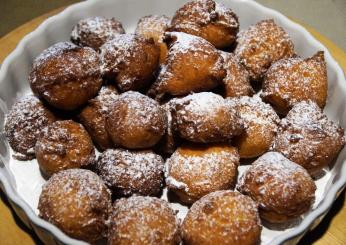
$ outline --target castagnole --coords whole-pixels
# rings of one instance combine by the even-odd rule
[[[106,121],[106,129],[112,140],[114,145],[120,146],[131,149],[138,149],[149,148],[155,145],[161,138],[164,134],[167,126],[167,120],[165,112],[156,101],[140,93],[132,91],[130,91],[120,95],[114,102]]]
[[[259,245],[262,227],[258,213],[257,204],[249,197],[233,191],[227,190],[222,191],[216,191],[205,196],[193,204],[182,224],[182,237],[184,244],[191,245],[198,245],[202,244],[209,245],[219,244],[232,245]]]
[[[236,148],[225,144],[215,144],[213,145],[184,145],[178,148],[167,161],[167,173],[166,182],[168,189],[174,192],[185,203],[192,203],[209,193],[219,190],[224,190],[234,188],[237,178],[239,160],[239,156]]]
[[[152,83],[159,64],[160,49],[154,43],[153,39],[146,39],[145,37],[135,34],[121,34],[108,41],[100,48],[101,66],[101,70],[103,77],[111,82],[115,82],[118,88],[123,92],[131,90],[137,90],[144,89]]]
[[[39,200],[38,208],[40,217],[49,222],[55,225],[68,235],[74,238],[86,241],[90,243],[94,243],[107,235],[107,224],[110,208],[111,210],[111,196],[109,191],[106,187],[101,179],[94,173],[88,170],[80,169],[65,170],[53,175],[43,187]]]
[[[226,75],[226,71],[223,66],[223,59],[217,49],[207,41],[199,37],[183,33],[175,32],[166,33],[164,41],[168,44],[169,50],[165,61],[162,66],[157,79],[148,92],[149,96],[161,99],[166,95],[171,96],[179,96],[188,94],[192,92],[198,92],[210,90],[221,84],[223,79]]]
[[[278,133],[274,141],[273,150],[281,153],[290,160],[303,166],[312,175],[318,175],[322,168],[330,164],[344,146],[345,145],[344,130],[337,124],[328,119],[326,115],[325,116],[315,102],[310,101],[308,102],[301,102],[295,105],[289,112],[286,117],[281,121]]]
[[[121,23],[114,18],[107,18],[100,16],[92,17],[80,20],[73,28],[71,34],[71,41],[77,45],[90,47],[97,51],[98,51],[101,46],[107,41],[115,37],[120,34],[124,34],[125,32],[123,28]]]
[[[28,96],[24,97],[15,103],[11,109],[6,117],[5,128],[5,134],[8,140],[10,145],[15,152],[14,155],[15,158],[21,160],[29,160],[34,158],[35,156],[34,148],[38,137],[40,134],[43,128],[57,120],[53,113],[50,112],[38,98],[32,95]]]
[[[33,92],[53,106],[59,109],[68,110],[74,110],[86,103],[90,99],[94,97],[98,92],[102,84],[102,80],[100,70],[100,62],[98,54],[92,49],[88,47],[80,47],[74,44],[67,42],[60,42],[43,51],[34,61],[32,69],[29,76],[29,81]]]
[[[108,238],[108,244],[113,245],[125,245],[129,244],[136,245],[148,244],[167,245],[176,245],[180,244],[179,223],[174,212],[166,201],[153,197],[133,196],[129,198],[117,200],[114,204],[110,220],[110,226]]]
[[[221,49],[230,47],[234,42],[239,29],[239,23],[237,15],[233,11],[222,4],[214,2],[213,0],[194,0],[188,2],[179,9],[176,12],[171,21],[170,31],[183,32],[201,37],[207,40],[217,48]]]
[[[176,129],[180,137],[189,141],[199,143],[222,142],[228,141],[233,137],[240,134],[243,129],[243,125],[237,113],[229,102],[221,97],[222,96],[209,92],[204,92],[200,93],[195,93],[177,100],[172,115],[176,125]]]
[[[107,186],[111,189],[115,197],[129,196],[133,194],[148,195],[157,195],[160,191],[163,185],[164,169],[164,162],[160,155],[158,155],[149,150],[143,151],[133,151],[122,149],[109,149],[101,154],[96,165],[96,171],[105,182]]]
[[[269,67],[275,62],[281,59],[291,57],[295,55],[294,49],[294,45],[289,36],[282,28],[275,23],[273,19],[266,20],[263,20],[245,30],[241,31],[238,35],[237,40],[237,46],[234,52],[239,59],[241,64],[245,66],[250,75],[250,78],[257,81],[262,79]]]
[[[313,180],[304,168],[286,158],[282,154],[275,152],[268,152],[256,160],[244,174],[241,178],[238,188],[242,193],[249,196],[259,204],[260,217],[270,223],[284,223],[296,218],[308,211],[314,202],[316,186]]]
[[[301,101],[313,100],[320,108],[324,107],[326,103],[328,86],[327,71],[326,64],[324,58],[324,54],[321,50],[313,56],[307,59],[297,58],[293,58],[283,59],[273,64],[266,73],[263,83],[263,91],[262,96],[264,100],[272,104],[275,109],[281,114],[286,114],[293,105]]]
[[[257,96],[252,97],[244,96],[242,97],[229,99],[230,102],[235,109],[242,120],[244,124],[244,131],[232,141],[233,145],[237,147],[241,158],[251,158],[256,157],[266,152],[271,147],[277,132],[278,126],[280,119],[279,117],[270,105],[265,103]]]
[[[74,168],[78,168],[90,166],[95,162],[95,150],[89,135],[83,126],[71,120],[66,120],[64,121],[57,121],[51,124],[43,130],[35,145],[35,152],[38,164],[42,172],[47,176],[49,176],[62,170]]]

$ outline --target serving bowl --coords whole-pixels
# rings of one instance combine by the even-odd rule
[[[71,29],[81,18],[100,15],[109,17],[113,16],[122,22],[127,33],[133,31],[139,18],[145,15],[154,14],[165,14],[170,16],[186,1],[180,0],[105,0],[101,1],[92,0],[70,6],[57,15],[46,20],[34,31],[29,34],[20,42],[16,48],[5,60],[1,67],[0,74],[0,132],[3,131],[5,115],[18,98],[31,92],[27,78],[33,59],[46,48],[59,41],[69,40]],[[37,208],[38,199],[44,179],[41,177],[38,166],[35,160],[24,162],[15,161],[12,157],[12,153],[3,133],[1,133],[0,148],[0,186],[7,195],[10,203],[17,214],[27,226],[33,229],[45,244],[84,244],[86,243],[70,238],[53,225],[39,218]],[[330,54],[327,49],[302,27],[281,14],[250,0],[218,0],[220,2],[233,9],[239,17],[241,30],[263,19],[272,18],[289,33],[295,44],[295,50],[301,57],[308,57],[320,50],[325,51],[325,57],[327,64],[329,85],[327,106],[324,110],[330,119],[340,123],[342,127],[346,128],[346,112],[344,108],[346,101],[346,81],[342,70]],[[318,188],[316,195],[316,201],[312,210],[308,213],[294,226],[279,230],[272,230],[265,228],[262,235],[262,244],[296,244],[307,231],[313,228],[320,222],[346,184],[346,149],[344,149],[323,177],[316,181]],[[245,169],[242,166],[241,172]]]

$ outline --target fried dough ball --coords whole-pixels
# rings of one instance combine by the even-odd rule
[[[43,187],[39,200],[38,208],[40,217],[49,222],[55,225],[68,235],[74,238],[86,241],[92,243],[106,236],[108,216],[111,208],[111,195],[101,179],[94,173],[88,170],[82,169],[68,169],[53,175]]]
[[[224,66],[227,72],[227,76],[223,79],[224,89],[224,97],[230,97],[251,96],[255,93],[250,83],[249,75],[246,69],[239,63],[238,58],[231,53],[222,52],[221,54],[225,61]]]
[[[292,161],[302,166],[313,176],[319,174],[321,169],[331,163],[345,145],[344,130],[336,123],[328,119],[326,115],[324,115],[319,107],[314,102],[308,101],[310,102],[301,102],[296,104],[282,121],[279,126],[279,130],[274,142],[273,150],[279,152]]]
[[[219,95],[209,92],[203,92],[201,93],[196,93],[177,100],[173,114],[173,120],[175,121],[177,130],[181,138],[198,143],[221,142],[229,141],[232,137],[240,134],[244,128],[238,115],[230,103]]]
[[[219,190],[234,189],[237,178],[239,161],[239,157],[237,149],[231,146],[224,144],[219,144],[217,145],[187,145],[179,147],[167,161],[167,175],[166,182],[168,189],[174,192],[185,203],[192,203],[209,193]]]
[[[176,12],[172,20],[170,30],[173,31],[182,32],[201,37],[207,40],[217,48],[222,49],[231,46],[234,42],[239,29],[239,23],[237,15],[233,11],[222,4],[216,3],[211,0],[196,0],[188,2],[179,9]]]
[[[142,94],[133,91],[129,91],[120,95],[114,103],[106,121],[106,128],[112,140],[114,145],[118,145],[130,149],[135,149],[150,148],[156,144],[164,134],[167,126],[167,120],[165,112],[156,101]]]
[[[34,148],[36,143],[37,138],[40,134],[42,129],[56,120],[55,116],[48,110],[38,98],[32,95],[30,95],[22,98],[14,104],[6,117],[6,120],[4,128],[5,130],[5,134],[8,140],[10,145],[15,152],[13,157],[19,160],[29,160],[34,158],[35,156]]]
[[[163,41],[163,36],[170,23],[170,18],[164,15],[149,15],[143,17],[139,19],[135,32],[135,33],[143,36],[147,38],[152,38],[157,46],[160,48],[160,63],[163,63],[166,57],[168,51],[167,46]]]
[[[248,70],[251,79],[256,81],[261,80],[269,67],[278,60],[291,57],[295,55],[294,49],[294,45],[289,36],[283,29],[275,23],[273,19],[269,19],[267,20],[263,20],[245,30],[241,31],[238,35],[237,40],[237,46],[234,52],[236,56],[238,56],[241,64]]]
[[[77,24],[73,27],[71,35],[71,41],[77,45],[82,46],[87,46],[92,48],[97,51],[105,42],[115,37],[120,34],[124,34],[125,32],[123,28],[121,23],[114,18],[107,18],[100,16],[95,16],[97,17],[92,17],[80,20]]]
[[[252,245],[259,244],[262,227],[261,225],[256,203],[252,199],[237,192],[226,190],[221,191],[216,191],[205,196],[193,204],[182,224],[182,236],[184,244],[189,245],[212,245],[216,244],[233,245]]]
[[[233,98],[229,100],[238,113],[244,124],[245,129],[243,133],[236,137],[232,140],[232,144],[238,148],[239,152],[241,158],[251,158],[256,157],[262,154],[267,151],[271,146],[275,138],[280,118],[269,104],[264,103],[258,96],[250,97],[245,96],[238,98]]]
[[[101,178],[105,181],[106,185],[110,188],[115,196],[129,196],[133,194],[148,195],[156,195],[160,192],[163,182],[164,160],[158,155],[149,150],[145,151],[132,151],[121,149],[109,149],[101,154],[96,165],[96,169]]]
[[[241,178],[238,188],[242,193],[249,196],[259,204],[260,217],[270,223],[284,223],[298,217],[309,210],[313,203],[315,198],[315,194],[316,186],[313,180],[304,168],[286,158],[282,154],[275,152],[268,152],[263,155],[254,162]]]
[[[183,33],[174,32],[172,33],[166,33],[165,40],[169,47],[169,52],[156,81],[148,92],[149,95],[157,99],[161,99],[165,95],[177,96],[189,94],[191,92],[207,91],[221,84],[226,72],[223,66],[223,59],[220,54],[220,52],[207,41],[199,37]]]
[[[263,84],[263,91],[262,96],[264,100],[272,104],[277,111],[282,114],[286,114],[293,105],[301,101],[311,100],[317,103],[320,108],[324,107],[326,103],[328,86],[327,71],[326,64],[323,51],[319,51],[313,56],[307,59],[293,58],[283,59],[273,64],[267,72]]]
[[[145,88],[150,85],[153,80],[159,64],[160,50],[155,44],[152,39],[147,39],[139,35],[131,34],[121,34],[106,42],[100,49],[101,53],[100,55],[102,64],[101,69],[102,75],[107,79],[116,83],[118,87],[122,92],[132,90],[139,90]]]
[[[36,143],[35,150],[37,161],[43,173],[47,176],[49,176],[62,170],[76,168],[87,167],[94,163],[95,159],[95,150],[89,135],[82,125],[70,120],[66,120],[64,121],[57,121],[51,124],[47,127],[43,129],[41,134]]]
[[[29,76],[30,85],[34,93],[40,96],[51,105],[59,109],[68,110],[73,110],[79,107],[95,96],[98,92],[102,84],[100,69],[99,56],[94,50],[88,47],[80,47],[74,44],[67,42],[60,42],[43,51],[34,61],[33,66]]]
[[[101,88],[100,92],[96,98],[89,100],[88,104],[81,112],[78,116],[78,119],[88,132],[94,142],[99,150],[103,151],[113,146],[111,138],[106,130],[106,119],[114,102],[118,97],[118,93],[114,86],[109,85]]]
[[[166,201],[153,197],[133,196],[127,199],[123,198],[115,202],[110,221],[110,229],[108,239],[108,245],[144,245],[177,245],[180,243],[179,224],[174,212]]]

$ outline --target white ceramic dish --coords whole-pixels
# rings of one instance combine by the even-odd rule
[[[142,16],[150,14],[164,14],[171,16],[177,8],[185,2],[181,0],[108,0],[100,1],[93,0],[70,6],[59,14],[48,19],[34,31],[26,36],[6,59],[3,64],[0,71],[0,130],[3,130],[4,116],[8,110],[17,99],[30,91],[27,78],[33,59],[46,48],[59,41],[68,40],[72,27],[78,20],[86,17],[99,15],[106,16],[114,16],[122,22],[127,32],[133,31],[138,20]],[[26,225],[34,229],[41,240],[48,244],[86,244],[66,236],[56,227],[43,220],[38,218],[36,206],[41,187],[44,181],[40,175],[36,161],[22,162],[14,161],[11,156],[11,152],[5,139],[1,133],[0,150],[0,179],[2,188],[8,196],[11,204],[16,212]],[[303,28],[276,11],[264,7],[251,0],[218,0],[231,8],[239,15],[241,30],[263,19],[272,18],[289,33],[295,44],[296,53],[304,57],[310,56],[319,50],[324,50],[328,69],[329,85],[328,101],[325,111],[329,118],[340,123],[346,129],[346,112],[344,108],[346,101],[346,83],[344,73],[325,47],[315,39]],[[318,189],[316,202],[312,211],[305,215],[301,222],[294,227],[281,231],[272,231],[264,228],[262,239],[263,244],[296,244],[304,233],[317,225],[327,212],[338,195],[346,184],[346,167],[344,163],[346,159],[346,148],[340,154],[334,165],[323,178],[317,181]],[[179,204],[174,206],[180,208]]]

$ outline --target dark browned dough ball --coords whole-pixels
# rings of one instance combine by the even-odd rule
[[[246,171],[241,178],[238,188],[242,193],[249,196],[259,204],[260,217],[270,223],[284,223],[296,218],[308,211],[311,207],[315,199],[315,194],[316,186],[313,180],[304,168],[286,158],[282,154],[275,152],[268,152],[263,155],[254,162]]]
[[[165,41],[169,47],[169,50],[165,61],[160,71],[157,79],[148,92],[149,95],[158,99],[162,99],[164,95],[177,96],[185,95],[194,92],[207,91],[212,89],[221,84],[226,74],[226,70],[222,67],[224,62],[219,51],[211,44],[202,38],[184,33],[172,32],[165,35]]]
[[[102,75],[107,79],[115,82],[119,89],[123,92],[131,90],[138,90],[143,89],[150,85],[153,80],[159,64],[160,50],[152,39],[146,39],[145,37],[135,34],[121,34],[108,41],[100,48],[101,52],[100,55],[102,64],[101,69]]]
[[[114,102],[106,121],[106,128],[112,140],[114,145],[132,149],[138,149],[149,148],[155,145],[161,138],[164,134],[167,126],[167,120],[165,112],[156,101],[140,93],[132,91],[130,91],[120,95],[116,101]]]
[[[170,23],[170,18],[164,15],[149,15],[143,17],[139,19],[135,32],[135,33],[143,36],[147,38],[152,38],[157,46],[160,48],[160,63],[163,63],[166,57],[168,51],[167,46],[163,41],[163,36]]]
[[[106,120],[111,108],[113,103],[118,97],[118,93],[116,89],[111,84],[106,86],[102,87],[97,97],[93,99],[89,100],[87,105],[81,112],[78,116],[78,119],[88,132],[99,150],[103,151],[109,148],[114,147],[112,141],[106,129]]]
[[[71,41],[77,45],[90,47],[97,51],[105,42],[111,39],[120,34],[124,34],[125,32],[123,28],[121,23],[114,18],[108,18],[100,16],[92,17],[80,20],[73,28],[71,34]]]
[[[52,123],[57,119],[43,104],[38,98],[32,95],[30,95],[22,98],[13,105],[9,112],[6,116],[5,129],[5,134],[8,140],[10,145],[14,151],[13,157],[19,160],[29,160],[35,158],[35,153],[34,149],[37,139],[41,132],[43,128]]]
[[[243,125],[237,113],[229,102],[219,95],[209,92],[203,92],[199,93],[195,93],[177,100],[173,112],[173,119],[180,137],[189,141],[199,143],[222,142],[228,141],[233,137],[240,134],[243,130]]]
[[[293,105],[301,101],[311,100],[317,103],[320,108],[322,108],[326,105],[328,86],[327,69],[323,51],[319,51],[313,56],[307,59],[295,58],[282,59],[272,65],[266,73],[263,83],[263,89],[262,98],[266,101],[272,104],[275,109],[281,114],[285,115],[291,109]]]
[[[164,166],[164,162],[161,156],[156,154],[149,150],[145,151],[131,151],[123,149],[109,149],[101,154],[96,165],[96,170],[100,176],[116,197],[129,196],[133,194],[146,195],[157,195],[160,191],[163,185]]]
[[[214,2],[213,0],[194,0],[188,2],[179,9],[176,12],[172,19],[170,30],[172,31],[183,32],[201,37],[207,40],[217,48],[221,49],[229,47],[234,43],[237,34],[239,30],[239,23],[237,15],[233,11],[222,4]]]
[[[294,45],[289,36],[285,31],[285,30],[276,24],[273,19],[266,19],[268,20],[263,20],[251,26],[247,29],[240,32],[237,38],[237,46],[234,52],[239,59],[241,64],[245,66],[250,75],[250,79],[258,81],[262,79],[266,72],[272,64],[281,59],[291,57],[295,55],[294,49]]]
[[[205,196],[193,204],[183,222],[181,227],[182,233],[182,238],[185,245],[212,245],[216,244],[233,245],[256,245],[260,243],[261,232],[262,228],[258,213],[257,204],[249,197],[233,191],[228,190],[216,191]]]
[[[95,162],[95,150],[89,135],[82,125],[71,120],[66,120],[64,121],[57,121],[51,124],[43,130],[35,145],[35,152],[38,164],[43,173],[47,176],[49,176],[62,170],[76,168],[80,168],[90,166]]]
[[[166,201],[153,197],[133,196],[127,199],[123,198],[115,202],[113,206],[113,211],[110,220],[110,228],[108,238],[108,245],[141,245],[145,244],[150,245],[180,245],[179,222],[169,204]]]
[[[30,85],[34,93],[41,97],[51,105],[59,109],[68,110],[73,110],[79,107],[95,96],[98,92],[102,84],[100,69],[100,62],[98,54],[92,49],[88,47],[80,47],[74,44],[67,42],[60,42],[43,51],[34,61],[32,69],[29,76]]]
[[[174,192],[180,199],[183,203],[192,203],[209,193],[219,190],[233,189],[237,180],[239,161],[239,155],[236,148],[225,144],[199,145],[191,144],[185,144],[177,149],[167,161],[167,173],[166,182],[168,189]]]
[[[88,170],[80,169],[65,170],[53,175],[43,187],[39,200],[38,208],[40,217],[56,226],[69,236],[92,243],[106,236],[107,232],[107,224],[109,213],[111,209],[111,195],[101,179],[94,173]]]
[[[310,101],[297,103],[289,112],[286,117],[281,122],[279,126],[279,130],[274,142],[273,150],[279,152],[292,161],[302,166],[313,176],[318,175],[322,169],[334,160],[345,145],[344,129],[337,124],[330,120],[328,118],[317,105],[316,103]]]

